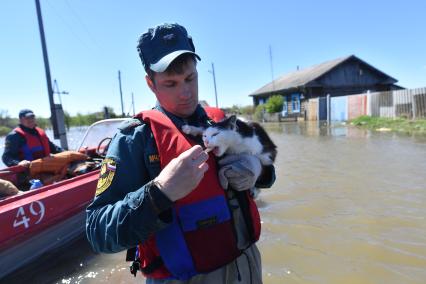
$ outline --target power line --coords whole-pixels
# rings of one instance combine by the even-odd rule
[[[86,48],[90,50],[91,49],[79,36],[74,30],[70,24],[64,19],[59,11],[51,4],[49,0],[47,0],[48,5],[54,10],[56,17],[57,17],[68,27],[71,32],[76,38],[76,39],[80,41],[80,43],[84,45]]]
[[[82,27],[86,32],[93,44],[89,44],[84,40],[80,37],[73,27],[58,10],[49,0],[46,0],[50,7],[54,12],[55,16],[61,21],[62,21],[67,28],[73,35],[90,53],[94,55],[92,58],[98,58],[97,63],[99,62],[103,65],[109,69],[113,70],[117,69],[117,63],[116,66],[109,65],[108,67],[106,63],[111,62],[111,57],[105,56],[101,56],[100,54],[104,53],[104,49],[100,47],[97,40],[95,38],[92,33],[88,30],[86,26],[81,19],[76,13],[74,9],[70,6],[68,2],[66,2],[71,13],[73,13],[74,18],[79,22]],[[108,57],[110,59],[107,61],[104,59]]]
[[[83,28],[84,29],[88,36],[100,51],[101,50],[103,49],[101,47],[93,35],[89,30],[82,20],[81,19],[75,10],[75,9],[72,8],[68,0],[65,0],[66,5],[68,6],[71,12]]]

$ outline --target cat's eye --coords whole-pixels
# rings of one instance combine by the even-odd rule
[[[211,135],[213,137],[218,135],[220,133],[215,133]]]

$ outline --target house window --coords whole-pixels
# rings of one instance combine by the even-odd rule
[[[259,98],[259,102],[258,100],[259,104],[260,105],[265,104],[266,99],[264,98]]]
[[[300,111],[300,94],[293,94],[291,95],[292,109],[293,113],[299,113]]]

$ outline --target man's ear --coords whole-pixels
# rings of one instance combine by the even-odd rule
[[[147,74],[145,77],[147,84],[153,93],[155,93],[155,88],[156,90],[155,84]]]

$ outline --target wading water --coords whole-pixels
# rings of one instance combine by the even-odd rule
[[[278,148],[276,163],[277,180],[273,187],[262,191],[258,200],[262,219],[262,234],[259,243],[262,259],[264,283],[423,283],[426,277],[426,176],[423,172],[426,167],[426,136],[417,137],[367,131],[352,127],[319,127],[317,123],[283,123],[264,125]],[[124,253],[107,255],[93,253],[83,237],[68,248],[50,256],[45,257],[35,264],[4,279],[9,283],[27,280],[34,283],[144,283],[141,276],[134,278],[129,272]]]

